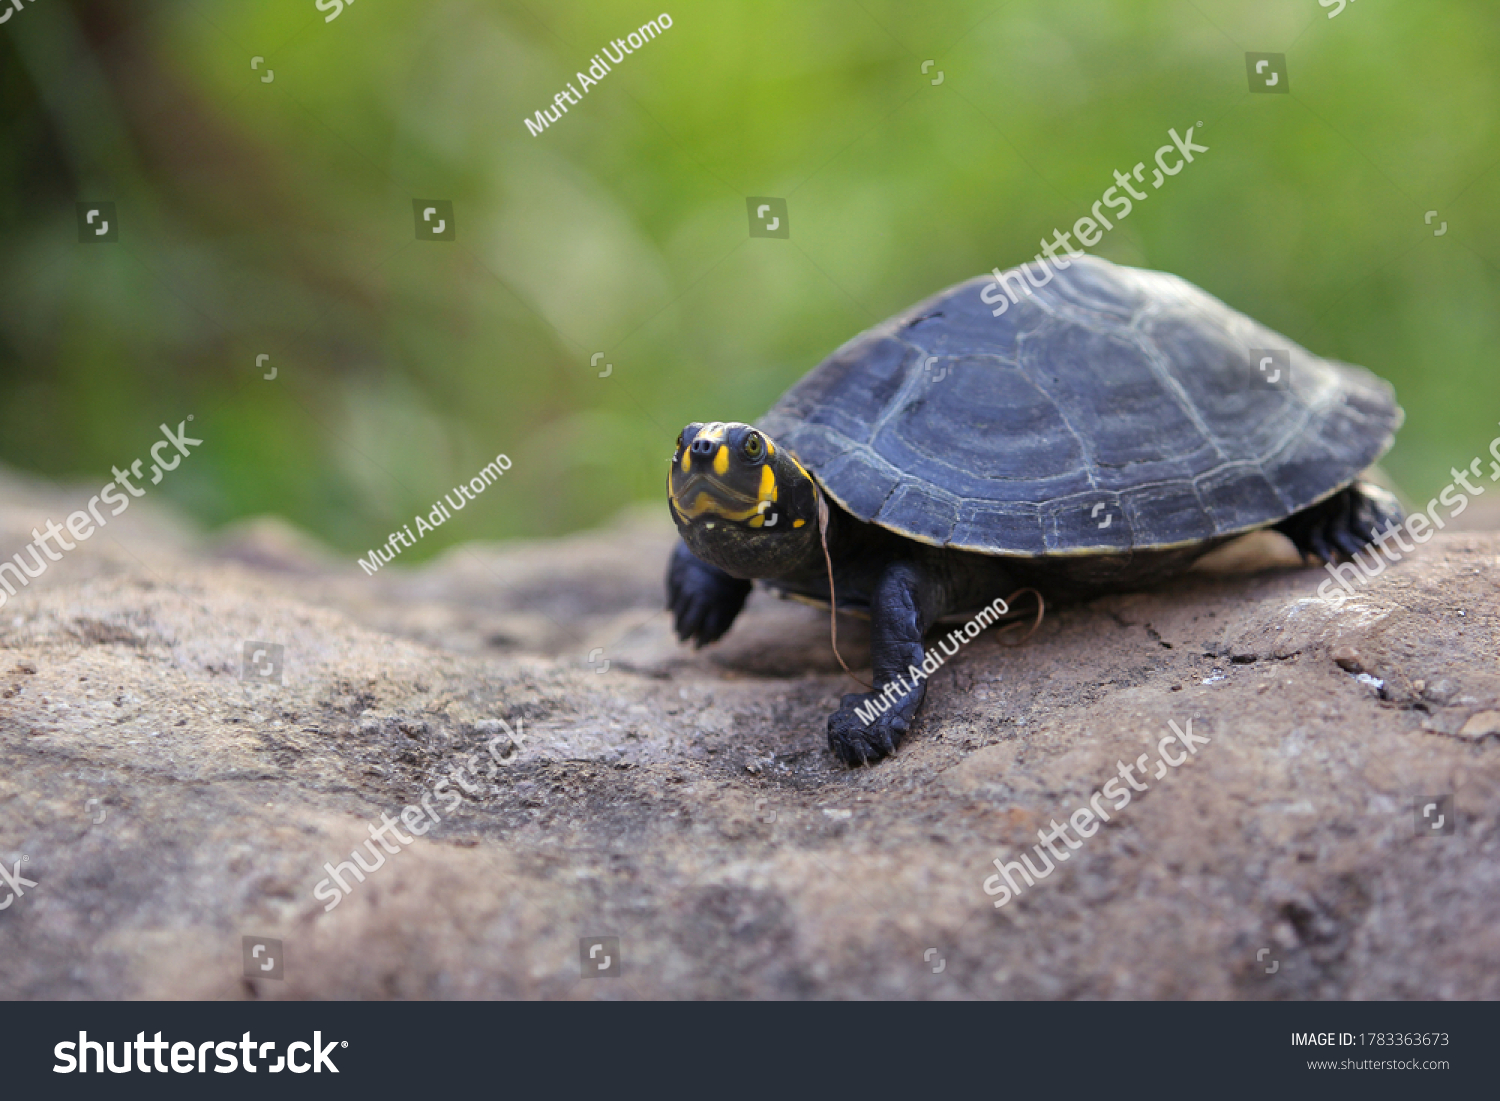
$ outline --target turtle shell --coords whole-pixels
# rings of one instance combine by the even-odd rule
[[[758,426],[791,450],[830,496],[855,517],[924,543],[996,555],[1096,554],[1181,546],[1241,533],[1279,520],[1344,488],[1388,449],[1403,417],[1390,385],[1362,368],[1321,358],[1174,275],[1125,267],[1087,256],[1013,269],[1003,285],[1014,288],[1026,273],[1025,293],[1004,294],[992,275],[953,286],[847,342],[783,395]]]

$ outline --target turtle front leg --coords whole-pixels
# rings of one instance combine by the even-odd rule
[[[828,718],[829,748],[848,766],[875,762],[895,752],[924,698],[926,681],[912,677],[909,670],[921,669],[925,656],[922,638],[937,614],[933,589],[917,565],[902,561],[888,566],[878,581],[871,602],[871,650],[876,692],[845,694],[838,710]]]
[[[679,541],[670,559],[667,581],[667,606],[673,616],[676,632],[682,641],[693,640],[699,648],[723,637],[743,607],[752,587],[752,582],[733,577],[722,570],[697,558],[683,542]]]

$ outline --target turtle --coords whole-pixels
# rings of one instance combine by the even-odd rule
[[[845,695],[827,723],[829,749],[849,767],[876,762],[896,752],[926,695],[927,633],[938,622],[1000,605],[1005,594],[1030,587],[1048,602],[1067,603],[1165,582],[1229,539],[1263,528],[1281,531],[1307,559],[1329,562],[1352,556],[1404,518],[1396,497],[1370,479],[1370,467],[1390,448],[1403,417],[1391,385],[1364,368],[1320,357],[1177,276],[1077,253],[980,276],[943,290],[845,343],[788,390],[758,422],[689,422],[678,437],[667,483],[669,508],[680,537],[667,570],[667,603],[679,638],[703,646],[725,635],[757,579],[783,594],[869,617],[872,691]]]

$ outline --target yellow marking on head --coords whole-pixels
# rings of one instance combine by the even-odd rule
[[[744,521],[757,514],[757,507],[752,507],[738,511],[727,510],[707,493],[700,491],[692,505],[685,508],[678,504],[678,511],[686,519],[693,520],[705,514],[717,516],[733,521]]]
[[[802,519],[797,519],[793,521],[793,527],[795,528],[800,527],[804,525],[806,521]]]
[[[759,502],[775,501],[777,489],[774,470],[768,462],[762,468],[759,490]]]
[[[684,447],[680,463],[681,470],[685,473],[690,472],[691,458],[688,448]]]
[[[717,442],[722,441],[726,427],[722,422],[714,422],[707,425],[697,434],[696,439]]]
[[[793,455],[789,455],[792,462],[803,475],[811,480],[811,477],[793,453]]]
[[[764,515],[756,515],[748,521],[749,526],[756,528],[762,527],[764,522]]]
[[[715,454],[713,462],[713,468],[716,474],[722,476],[727,473],[729,465],[729,458],[727,445],[721,444]]]

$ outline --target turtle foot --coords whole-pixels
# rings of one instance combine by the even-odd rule
[[[1314,557],[1325,563],[1346,561],[1372,543],[1388,526],[1401,523],[1405,514],[1396,498],[1386,490],[1370,482],[1357,482],[1324,501],[1294,514],[1274,527],[1288,536],[1303,555]]]
[[[879,693],[856,693],[844,696],[840,708],[830,716],[828,723],[829,748],[844,764],[851,767],[876,762],[895,753],[910,725],[910,717],[900,703],[890,706],[884,713],[877,713],[879,705],[886,701]],[[915,712],[915,702],[908,710]]]
[[[671,558],[667,580],[667,605],[673,616],[676,633],[682,641],[693,640],[699,648],[715,641],[726,633],[743,606],[752,588],[752,582],[735,578],[721,570],[696,558],[683,543],[679,543]]]

